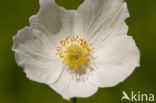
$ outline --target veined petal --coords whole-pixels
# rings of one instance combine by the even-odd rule
[[[116,35],[122,35],[122,34],[126,35],[127,33],[128,28],[125,22],[125,19],[130,16],[129,15],[126,3],[125,4],[124,0],[85,0],[83,4],[80,6],[75,15],[74,32],[76,33],[85,35],[88,40],[93,43],[93,45],[97,46],[109,36],[114,32],[113,34]]]
[[[25,27],[24,29],[20,30],[17,34],[13,39],[13,44],[14,42],[13,48],[12,48],[15,53],[15,57],[18,64],[19,65],[24,68],[24,70],[26,73],[27,77],[33,80],[40,82],[49,84],[52,83],[57,80],[57,79],[61,73],[62,69],[61,68],[61,63],[59,59],[59,58],[56,57],[55,53],[54,53],[56,48],[49,38],[40,31],[38,30],[32,29],[29,27]]]
[[[86,71],[85,71],[80,72],[80,74],[76,74],[72,72],[69,68],[64,68],[64,70],[59,78],[56,82],[51,84],[50,86],[57,92],[63,96],[63,98],[68,99],[74,97],[88,97],[95,93],[98,89],[98,81],[96,77],[97,77],[95,73],[95,69],[94,71],[93,68],[89,67],[84,69],[86,69]]]
[[[137,48],[135,43],[132,37],[124,35],[120,35],[122,36],[117,36],[110,38],[109,37],[109,42],[99,50],[96,52],[95,52],[97,71],[96,70],[100,84],[100,87],[109,87],[117,85],[118,83],[123,81],[124,80],[133,72],[135,68],[139,66],[140,53],[139,52],[138,48]]]
[[[39,12],[38,14],[31,17],[30,18],[30,26],[36,29],[38,29],[46,33],[51,35],[55,35],[60,33],[63,32],[65,34],[69,34],[73,33],[73,23],[74,15],[73,17],[74,11],[68,11],[63,8],[58,6],[55,2],[54,0],[40,0],[40,7],[41,7]]]

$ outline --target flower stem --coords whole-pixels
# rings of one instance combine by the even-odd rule
[[[75,97],[73,98],[72,99],[72,103],[76,103],[77,98]]]

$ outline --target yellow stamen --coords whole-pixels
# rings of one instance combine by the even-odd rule
[[[86,40],[82,38],[79,38],[79,36],[73,36],[71,39],[71,36],[68,36],[64,39],[66,40],[62,40],[60,41],[61,47],[57,47],[57,51],[56,55],[57,55],[61,56],[59,57],[63,59],[62,62],[66,65],[68,65],[70,69],[74,70],[74,72],[78,71],[83,70],[86,68],[87,63],[91,60],[93,60],[93,57],[89,56],[91,55],[91,52],[93,52],[93,48],[88,47],[91,45],[89,44],[88,44]]]

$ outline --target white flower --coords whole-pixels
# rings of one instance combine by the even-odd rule
[[[139,64],[139,51],[132,37],[127,35],[128,28],[124,20],[129,16],[126,3],[122,0],[86,0],[76,11],[72,10],[65,10],[64,8],[60,7],[52,0],[40,0],[40,4],[41,8],[38,14],[30,17],[30,27],[26,27],[18,32],[16,36],[13,39],[13,50],[15,53],[16,60],[19,66],[23,67],[26,74],[29,79],[43,83],[47,84],[66,99],[74,97],[87,97],[93,95],[98,89],[98,87],[111,87],[116,85],[120,82],[124,81],[134,70]]]

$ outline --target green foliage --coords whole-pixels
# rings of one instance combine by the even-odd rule
[[[84,0],[55,0],[56,3],[60,6],[66,8],[64,9],[72,10],[76,10],[79,6]]]

